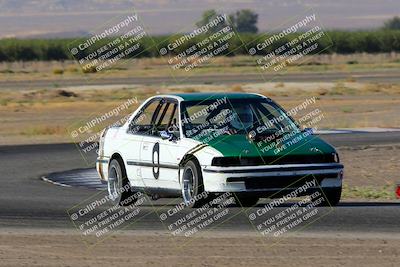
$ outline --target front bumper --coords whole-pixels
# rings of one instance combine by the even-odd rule
[[[108,169],[109,159],[105,158],[97,158],[96,163],[96,169],[99,176],[100,180],[102,183],[106,183],[108,179]]]
[[[253,166],[226,167],[206,166],[202,168],[204,186],[206,191],[211,192],[224,192],[259,193],[266,196],[274,193],[294,190],[309,181],[316,180],[315,186],[309,188],[309,192],[314,191],[319,189],[338,188],[342,187],[343,169],[343,165],[338,163],[322,163],[320,164],[297,164],[275,165]]]

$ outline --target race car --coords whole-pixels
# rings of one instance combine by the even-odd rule
[[[322,205],[337,205],[341,197],[343,173],[343,166],[339,161],[338,153],[332,146],[319,138],[309,129],[302,129],[286,111],[271,99],[262,95],[247,93],[190,93],[180,94],[157,95],[149,98],[135,111],[123,125],[106,128],[101,134],[96,168],[102,182],[107,184],[109,196],[112,200],[122,205],[137,192],[145,193],[155,199],[163,197],[181,197],[188,207],[200,206],[204,201],[205,196],[210,197],[228,192],[232,193],[235,197],[237,205],[248,206],[256,205],[260,198],[275,198],[291,192],[304,184],[310,185],[300,195],[308,195],[318,190],[322,191],[325,200]]]

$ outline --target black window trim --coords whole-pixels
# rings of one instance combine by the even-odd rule
[[[153,135],[149,133],[142,133],[136,132],[134,133],[130,131],[132,127],[132,123],[141,115],[146,108],[154,102],[159,101],[159,103],[157,107],[155,112],[153,113],[151,121],[151,124],[154,128],[155,119],[158,117],[154,115],[157,113],[157,115],[163,104],[167,103],[172,104],[177,104],[175,105],[179,106],[179,102],[177,99],[169,97],[155,97],[147,102],[140,110],[132,119],[129,123],[128,126],[127,133],[133,135],[137,135],[144,136],[148,137],[161,138],[160,136]],[[178,112],[180,111],[178,110],[180,109],[176,108]],[[182,134],[180,130],[180,132],[180,137]]]

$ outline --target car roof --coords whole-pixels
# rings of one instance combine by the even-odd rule
[[[263,98],[263,96],[257,94],[249,93],[229,93],[223,92],[209,93],[203,92],[205,93],[187,93],[171,94],[169,95],[179,97],[183,99],[183,101],[193,101],[210,100],[214,100],[226,97],[229,99],[256,99]]]

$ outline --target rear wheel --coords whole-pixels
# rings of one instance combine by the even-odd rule
[[[127,206],[135,202],[134,198],[134,194],[131,190],[131,187],[127,177],[125,169],[123,164],[120,160],[114,159],[110,162],[108,174],[108,191],[110,199],[116,204],[118,204],[121,206]]]
[[[182,193],[183,199],[188,208],[194,208],[199,207],[207,202],[207,194],[204,190],[203,180],[200,168],[196,162],[190,159],[185,165],[183,172]]]

